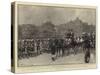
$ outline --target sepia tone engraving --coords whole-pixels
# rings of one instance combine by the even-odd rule
[[[40,65],[52,65],[75,64],[79,64],[96,63],[96,46],[95,48],[96,42],[96,9],[83,8],[65,7],[61,7],[45,6],[41,6],[23,5],[18,5],[17,9],[18,21],[18,42],[17,40],[18,46],[18,52],[17,50],[18,61],[17,63],[19,67],[24,67]]]

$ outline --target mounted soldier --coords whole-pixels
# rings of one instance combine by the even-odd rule
[[[56,58],[56,50],[55,43],[55,39],[53,38],[52,37],[49,41],[49,47],[51,51],[51,58],[54,62]]]
[[[83,42],[84,46],[83,47],[85,51],[85,55],[84,60],[85,58],[85,63],[89,63],[90,59],[90,35],[89,37],[88,33],[85,33],[83,37],[84,41]]]
[[[76,54],[76,48],[75,50],[76,42],[74,38],[74,32],[70,29],[68,33],[67,32],[67,37],[66,37],[68,40],[69,45],[68,46],[69,49],[73,50],[74,54]],[[68,55],[70,51],[68,49]]]

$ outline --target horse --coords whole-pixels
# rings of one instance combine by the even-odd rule
[[[57,58],[58,57],[63,56],[63,50],[64,52],[63,47],[63,42],[64,40],[63,39],[53,38],[54,39],[50,39],[49,42],[49,48],[51,51],[52,59],[54,62]]]
[[[63,48],[64,46],[64,52],[65,54],[67,50],[67,54],[68,56],[71,52],[71,49],[73,51],[74,55],[78,52],[76,51],[77,41],[76,43],[75,39],[70,38],[66,38],[64,44]]]

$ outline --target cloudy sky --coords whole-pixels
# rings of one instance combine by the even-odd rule
[[[79,17],[81,20],[90,24],[94,24],[95,26],[96,22],[96,13],[95,9],[91,9],[81,8],[82,9],[78,8],[73,8],[71,7],[67,8],[69,7],[65,8],[57,7],[52,7],[38,6],[34,6],[28,5],[30,6],[26,5],[19,5],[18,8],[18,24],[33,24],[40,25],[45,22],[47,21],[51,21],[53,24],[57,25],[65,23],[69,22],[68,21],[76,19],[76,17]]]

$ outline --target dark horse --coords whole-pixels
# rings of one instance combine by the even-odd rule
[[[51,51],[52,56],[52,60],[55,61],[56,58],[62,56],[63,56],[64,52],[64,46],[63,48],[64,40],[63,39],[53,38],[54,39],[50,39],[49,42],[49,47]]]

